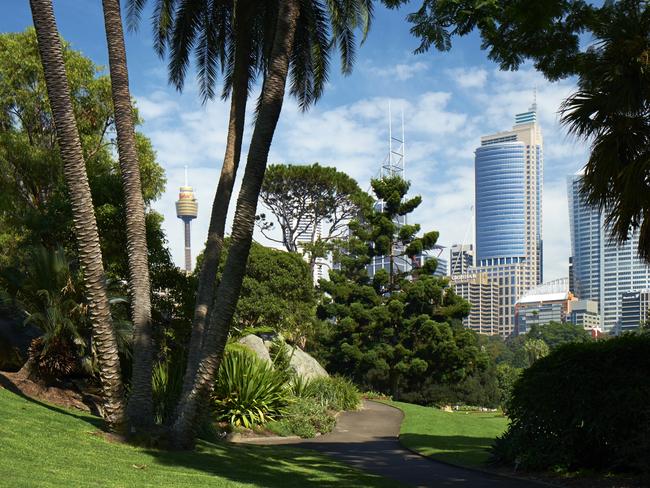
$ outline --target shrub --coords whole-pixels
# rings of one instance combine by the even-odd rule
[[[285,384],[285,379],[283,375],[277,373],[269,363],[259,359],[252,353],[237,348],[226,352],[221,365],[216,382],[213,400],[214,409],[218,419],[227,421],[234,426],[242,426],[249,428],[257,424],[263,424],[280,416],[289,402],[289,391]]]
[[[305,395],[315,400],[326,408],[334,411],[353,410],[359,408],[361,397],[359,391],[351,381],[345,378],[337,376],[330,377],[318,378],[311,381],[305,391]]]
[[[184,365],[185,357],[182,355],[178,355],[157,363],[153,366],[152,383],[152,387],[155,421],[159,424],[166,424],[173,416],[176,404],[181,395],[184,372]]]
[[[335,418],[328,410],[326,406],[320,403],[315,402],[309,398],[299,398],[288,407],[281,420],[269,423],[267,427],[274,432],[282,436],[293,435],[297,435],[303,438],[309,438],[313,437],[318,433],[327,433],[331,431],[335,424]]]
[[[507,405],[511,423],[506,433],[498,439],[493,449],[494,460],[498,462],[515,463],[525,468],[536,469],[559,468],[563,469],[638,470],[649,470],[650,433],[650,337],[638,336],[626,336],[605,341],[565,345],[558,348],[548,356],[535,362],[514,385],[511,398]]]

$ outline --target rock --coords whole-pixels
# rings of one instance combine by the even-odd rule
[[[305,379],[310,379],[308,380],[324,377],[328,377],[329,375],[325,369],[310,355],[297,347],[292,347],[290,353],[291,357],[290,364],[294,369],[298,375]]]
[[[269,351],[265,345],[264,341],[260,337],[250,334],[238,340],[238,342],[245,346],[253,352],[258,358],[271,363],[271,357]]]
[[[296,374],[306,379],[312,379],[329,376],[326,370],[310,355],[297,347],[288,346],[288,353],[290,357],[290,366],[295,370]],[[272,362],[270,351],[273,341],[266,341],[256,335],[250,334],[237,341],[249,349],[259,358],[265,361]]]

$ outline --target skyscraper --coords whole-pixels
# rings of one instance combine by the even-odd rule
[[[187,176],[187,166],[185,169],[185,185],[180,187],[179,199],[176,203],[176,207],[177,217],[183,221],[184,225],[184,265],[186,273],[190,273],[192,269],[191,250],[191,245],[190,222],[197,217],[198,209],[198,204],[193,191],[192,187],[188,185]]]
[[[568,195],[571,241],[572,269],[574,292],[580,299],[590,299],[598,302],[603,330],[608,331],[620,325],[622,313],[622,299],[625,292],[650,288],[650,268],[637,254],[639,235],[635,230],[631,229],[628,240],[622,244],[612,240],[602,212],[596,207],[588,205],[580,194],[581,182],[581,174],[568,177]]]
[[[543,138],[537,119],[536,102],[528,111],[516,115],[513,129],[481,137],[481,146],[475,150],[476,250],[476,262],[480,272],[485,272],[498,283],[500,292],[499,305],[499,333],[509,335],[514,329],[515,302],[524,292],[542,282],[542,224]]]

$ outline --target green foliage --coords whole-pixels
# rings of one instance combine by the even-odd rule
[[[498,383],[499,393],[499,406],[507,413],[507,405],[509,404],[515,382],[519,379],[522,371],[520,368],[516,368],[507,363],[501,363],[496,365],[496,378]]]
[[[589,342],[593,340],[590,333],[580,326],[574,325],[570,323],[566,323],[550,322],[551,323],[540,325],[532,325],[526,336],[529,338],[543,340],[550,349],[552,350],[566,343],[581,342]]]
[[[311,273],[307,264],[300,255],[269,248],[253,242],[250,252],[245,276],[242,284],[242,288],[233,321],[234,335],[244,335],[260,330],[279,333],[291,342],[300,342],[313,335],[316,320],[315,316],[316,298]],[[218,280],[225,263],[227,252],[223,252]],[[228,251],[229,239],[225,240],[224,251]],[[200,269],[201,255],[196,268]]]
[[[542,469],[559,468],[574,470],[583,468],[601,470],[650,469],[647,454],[650,447],[650,384],[647,373],[650,367],[650,337],[630,335],[605,341],[577,344],[568,344],[558,348],[526,369],[514,386],[508,406],[508,412],[511,422],[508,430],[494,446],[495,460],[506,463],[515,463],[529,469]]]
[[[32,342],[29,352],[32,372],[41,377],[50,380],[61,379],[74,374],[97,374],[97,364],[94,349],[92,345],[90,323],[82,289],[81,272],[71,262],[62,247],[51,250],[41,246],[36,246],[28,250],[25,269],[5,268],[0,275],[0,286],[8,290],[8,299],[24,318],[23,323],[33,325],[41,331],[42,335]],[[124,360],[130,357],[131,324],[126,320],[125,302],[123,298],[112,296],[111,303],[119,349]],[[113,287],[109,286],[111,293]]]
[[[152,387],[153,393],[154,415],[156,423],[161,424],[167,424],[173,417],[178,400],[181,394],[184,374],[184,357],[173,357],[159,361],[154,365],[152,375]]]
[[[371,182],[375,193],[385,203],[368,209],[361,219],[350,222],[351,236],[344,242],[336,256],[340,269],[330,271],[330,281],[320,281],[326,296],[319,308],[319,316],[330,324],[322,329],[319,348],[315,351],[331,372],[349,375],[359,386],[398,396],[400,391],[419,390],[426,378],[441,382],[458,381],[477,368],[483,367],[488,357],[478,349],[475,333],[452,325],[468,314],[469,304],[454,293],[447,280],[430,275],[427,270],[416,269],[409,278],[398,266],[405,259],[434,246],[438,233],[430,232],[418,237],[419,225],[398,226],[395,221],[411,212],[421,202],[419,197],[405,199],[409,184],[396,176]],[[372,258],[383,254],[392,263],[389,270],[377,273],[370,280],[366,267]]]
[[[552,80],[576,74],[585,61],[586,53],[580,50],[580,35],[585,31],[595,30],[610,2],[606,2],[602,9],[582,0],[541,0],[534,2],[511,2],[505,0],[422,0],[420,7],[406,18],[412,23],[411,33],[421,40],[416,52],[425,52],[432,46],[441,51],[451,50],[453,36],[465,36],[478,29],[484,49],[488,50],[488,57],[499,64],[502,70],[516,70],[525,60],[532,59],[536,68]],[[395,8],[407,0],[384,0],[385,5]]]
[[[495,408],[499,406],[500,392],[495,370],[493,366],[473,370],[459,381],[441,381],[427,380],[423,381],[419,389],[413,388],[403,394],[401,399],[407,402],[431,406],[464,405],[478,407]]]
[[[248,428],[265,423],[276,418],[281,415],[289,402],[289,392],[286,386],[284,376],[276,372],[271,365],[257,358],[254,354],[238,349],[228,351],[224,356],[215,385],[213,396],[213,406],[218,419],[227,421],[234,426],[242,426]]]
[[[271,357],[273,367],[276,373],[283,378],[284,383],[289,383],[296,375],[295,369],[291,366],[291,362],[293,351],[283,340],[277,339],[273,341],[269,350]]]
[[[318,433],[328,433],[333,429],[336,421],[334,417],[325,405],[317,402],[310,398],[299,398],[288,407],[283,415],[281,420],[269,423],[267,426],[272,431],[284,436],[291,435],[297,435],[303,438],[312,438]]]
[[[0,34],[0,244],[0,266],[25,266],[24,260],[31,246],[41,245],[53,250],[60,244],[71,257],[76,252],[70,203],[63,180],[62,163],[58,149],[34,30],[30,28],[23,33]],[[113,140],[114,122],[109,76],[100,74],[100,67],[64,43],[64,60],[88,175],[108,277],[120,280],[127,276],[125,216],[120,171]],[[145,204],[149,204],[163,193],[165,181],[164,171],[156,162],[152,145],[145,136],[137,133],[136,138]],[[171,262],[164,248],[159,216],[150,211],[147,219],[148,241],[152,250],[150,260],[154,266],[161,260]]]
[[[340,376],[333,376],[314,379],[310,381],[303,396],[319,403],[329,410],[338,411],[355,410],[359,408],[361,401],[361,397],[359,392],[355,385],[348,379]]]
[[[301,252],[309,256],[309,262],[313,264],[318,257],[325,257],[330,249],[329,242],[333,239],[343,236],[347,229],[347,224],[350,219],[355,218],[361,209],[371,204],[370,199],[359,187],[356,181],[346,174],[331,167],[324,167],[317,163],[310,165],[276,164],[267,167],[260,197],[261,202],[273,215],[274,219],[270,220],[264,213],[256,217],[257,223],[263,234],[268,238],[282,244],[289,252]],[[274,239],[269,233],[276,227],[276,221],[283,240]],[[321,234],[309,233],[318,228]]]

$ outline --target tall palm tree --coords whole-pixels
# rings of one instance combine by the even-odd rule
[[[650,11],[645,0],[624,0],[605,5],[599,13],[599,21],[593,28],[595,42],[581,60],[578,90],[562,104],[562,121],[574,135],[591,142],[591,153],[584,170],[583,195],[588,203],[599,206],[604,212],[613,237],[620,241],[627,240],[631,228],[639,228],[639,255],[650,263]]]
[[[230,248],[223,275],[217,291],[214,306],[216,311],[211,314],[210,323],[205,334],[198,368],[190,393],[181,400],[176,421],[173,426],[173,442],[178,447],[190,447],[194,440],[194,429],[201,410],[209,397],[215,375],[218,369],[241,287],[252,239],[258,198],[264,175],[269,150],[282,106],[297,21],[300,13],[299,0],[280,0],[273,46],[258,108],[258,113],[249,151],[246,169],[237,203]]]
[[[214,88],[219,68],[224,72],[223,100],[232,93],[227,143],[221,174],[213,204],[204,258],[200,274],[183,392],[183,396],[188,395],[196,371],[209,311],[215,299],[215,278],[222,249],[227,214],[240,158],[249,89],[257,74],[266,72],[274,36],[278,11],[278,1],[242,0],[234,2],[230,0],[157,0],[154,9],[154,28],[156,48],[161,56],[169,46],[169,79],[177,88],[182,91],[192,49],[197,61],[200,90],[204,101],[214,97]],[[330,49],[338,43],[341,54],[342,71],[347,74],[351,71],[355,53],[355,29],[360,27],[366,36],[372,15],[371,0],[349,0],[345,2],[324,2],[320,0],[301,0],[299,16],[290,57],[292,83],[290,92],[298,98],[301,108],[306,109],[321,96],[328,76]],[[146,0],[130,0],[128,6],[131,23],[136,24]],[[330,25],[334,40],[330,39]]]
[[[108,51],[112,93],[122,185],[124,191],[126,218],[127,251],[129,270],[129,284],[131,300],[131,315],[134,333],[133,340],[133,368],[131,384],[131,393],[128,400],[126,412],[131,432],[134,433],[141,428],[146,428],[153,423],[152,377],[153,363],[153,352],[151,310],[151,292],[146,235],[145,208],[142,192],[133,118],[133,109],[130,95],[124,35],[119,0],[102,0]]]
[[[38,42],[39,51],[44,71],[47,90],[56,129],[57,139],[63,162],[64,178],[69,191],[80,262],[83,269],[84,283],[93,330],[93,334],[98,356],[99,372],[103,392],[105,416],[110,425],[117,426],[122,424],[124,415],[123,394],[117,343],[112,324],[97,227],[79,135],[73,111],[60,40],[53,11],[51,0],[29,0]]]
[[[280,0],[277,12],[273,16],[274,28],[260,30],[273,33],[273,42],[259,43],[262,54],[261,62],[264,79],[257,109],[257,117],[249,149],[246,169],[237,203],[229,252],[222,278],[217,288],[212,307],[208,314],[208,325],[204,331],[196,374],[188,368],[186,379],[192,382],[185,385],[177,413],[177,419],[173,427],[174,441],[180,447],[189,446],[193,440],[193,429],[209,395],[214,375],[218,368],[229,332],[230,324],[237,303],[252,239],[258,199],[266,167],[269,149],[281,110],[287,79],[291,77],[290,93],[298,98],[301,107],[306,108],[320,97],[328,74],[329,50],[338,44],[341,54],[343,72],[349,73],[354,60],[355,39],[354,30],[360,26],[367,33],[372,13],[371,0],[351,0],[344,2],[328,2],[327,6],[320,0]],[[333,39],[329,38],[330,27]]]

